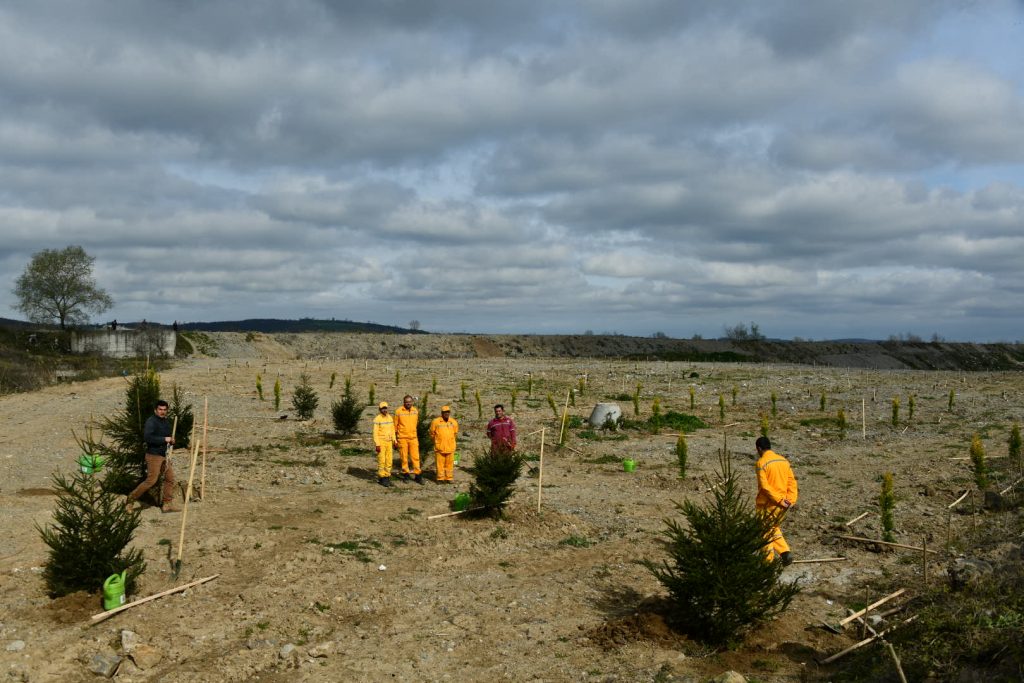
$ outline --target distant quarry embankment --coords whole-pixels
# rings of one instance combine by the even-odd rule
[[[349,358],[385,359],[452,358],[578,358],[713,362],[785,363],[856,368],[985,371],[1024,370],[1024,345],[1012,343],[987,344],[899,341],[868,342],[743,340],[690,340],[609,335],[515,335],[324,333],[190,332],[184,335],[195,355],[228,358],[265,358],[269,360],[325,360]]]

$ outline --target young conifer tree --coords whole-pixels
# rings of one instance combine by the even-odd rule
[[[506,449],[493,449],[485,452],[475,458],[472,470],[474,480],[469,489],[470,499],[470,508],[478,508],[472,511],[472,516],[499,518],[503,517],[503,507],[512,495],[523,465],[523,456],[514,451]]]
[[[715,645],[735,644],[750,629],[784,611],[799,591],[797,583],[780,582],[783,567],[782,562],[766,560],[765,547],[777,518],[756,512],[749,496],[744,495],[739,486],[739,477],[732,469],[728,453],[720,454],[720,477],[722,484],[713,490],[713,500],[702,504],[689,500],[675,505],[685,520],[667,519],[665,533],[669,558],[658,562],[644,559],[643,564],[669,592],[670,620],[690,635]]]
[[[985,491],[989,486],[989,474],[984,446],[982,442],[979,434],[975,433],[972,437],[969,453],[972,464],[976,484],[980,490]]]
[[[309,376],[304,373],[300,377],[300,383],[293,389],[292,400],[292,404],[300,420],[308,420],[312,418],[318,405],[319,401],[318,395],[311,385]]]
[[[332,402],[331,409],[333,423],[336,430],[343,435],[347,435],[356,431],[363,410],[358,404],[352,390],[352,382],[351,377],[345,377],[343,394],[340,401]],[[371,404],[373,390],[371,384]]]
[[[56,473],[53,478],[57,497],[52,526],[36,527],[49,551],[43,570],[43,578],[50,596],[57,597],[81,590],[94,591],[99,590],[109,576],[127,570],[125,576],[127,593],[133,591],[137,578],[146,570],[142,552],[137,549],[126,550],[140,524],[140,512],[126,509],[123,497],[105,491],[98,479],[91,475],[77,472],[68,477]]]
[[[895,506],[895,498],[893,484],[893,477],[892,473],[886,472],[883,476],[882,485],[879,500],[883,534],[882,532],[883,540],[889,542],[895,542],[894,510]]]
[[[686,477],[686,473],[688,456],[688,445],[685,437],[685,433],[680,432],[675,447],[675,452],[677,460],[677,464],[679,469],[679,476],[681,479]]]

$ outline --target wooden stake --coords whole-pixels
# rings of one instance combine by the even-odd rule
[[[950,510],[966,498],[970,494],[970,490],[967,490],[958,498],[946,507]]]
[[[179,537],[179,542],[177,548],[176,559],[172,572],[175,577],[180,573],[184,538],[188,509],[194,477],[196,463],[199,447],[198,443],[193,442],[193,446],[190,467],[188,482],[186,491]]]
[[[866,401],[864,397],[862,397],[862,438],[866,440]]]
[[[898,657],[892,644],[886,641],[887,648],[899,676],[901,683],[908,683],[907,679],[901,665],[900,659]]]
[[[153,595],[125,604],[113,609],[91,616],[91,624],[98,623],[116,614],[142,604],[168,595],[186,590],[192,587],[212,580],[218,578],[221,574],[216,574],[211,576],[196,580],[180,586],[162,591]]]
[[[891,547],[895,547],[918,551],[922,551],[922,548],[914,546],[891,542],[854,536],[840,535],[839,538],[854,541],[866,543],[872,543]],[[937,551],[926,551],[934,554],[938,554]]]
[[[1020,478],[1014,482],[1004,489],[1000,491],[1000,495],[1004,495],[1024,480],[1024,478]]]
[[[864,615],[870,610],[875,608],[901,595],[907,590],[903,588],[872,603],[865,608],[850,615],[839,622],[839,626],[843,626],[853,620]]]
[[[844,526],[848,527],[871,513],[868,510],[850,521],[846,522]]]
[[[571,389],[570,389],[566,397],[561,423],[561,427],[558,442],[559,446],[563,443],[563,439],[566,426],[567,418],[567,412],[569,404],[569,400]]]
[[[538,491],[537,508],[539,514],[541,507],[542,488],[543,476],[544,447],[545,443],[545,430],[543,427],[541,433],[541,441],[539,465],[538,478]]]
[[[206,469],[207,447],[208,410],[208,397],[204,397],[204,414],[202,440],[202,462],[199,500],[205,501],[205,475]]]
[[[835,562],[840,561],[844,561],[848,558],[842,557],[833,557],[831,558],[818,558],[814,559],[794,560],[791,564],[818,563]]]

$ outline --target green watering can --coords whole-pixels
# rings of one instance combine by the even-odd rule
[[[103,606],[105,610],[109,610],[114,609],[124,604],[126,600],[125,591],[125,576],[127,569],[118,574],[113,574],[106,579],[103,585]]]
[[[82,472],[88,474],[92,474],[100,471],[103,467],[105,459],[102,455],[86,454],[82,454],[78,459],[78,464]]]
[[[622,461],[624,472],[635,472],[637,464],[635,460],[631,458],[627,458]]]
[[[466,510],[470,502],[470,495],[465,492],[460,492],[455,497],[453,501],[453,507],[455,511],[461,511]]]

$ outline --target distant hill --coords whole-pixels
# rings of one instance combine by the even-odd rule
[[[383,334],[428,334],[420,330],[414,330],[369,322],[356,322],[348,320],[326,320],[306,318],[295,320],[263,319],[249,319],[237,321],[224,321],[179,323],[179,329],[185,331],[224,332],[296,333],[321,332],[372,333]]]

